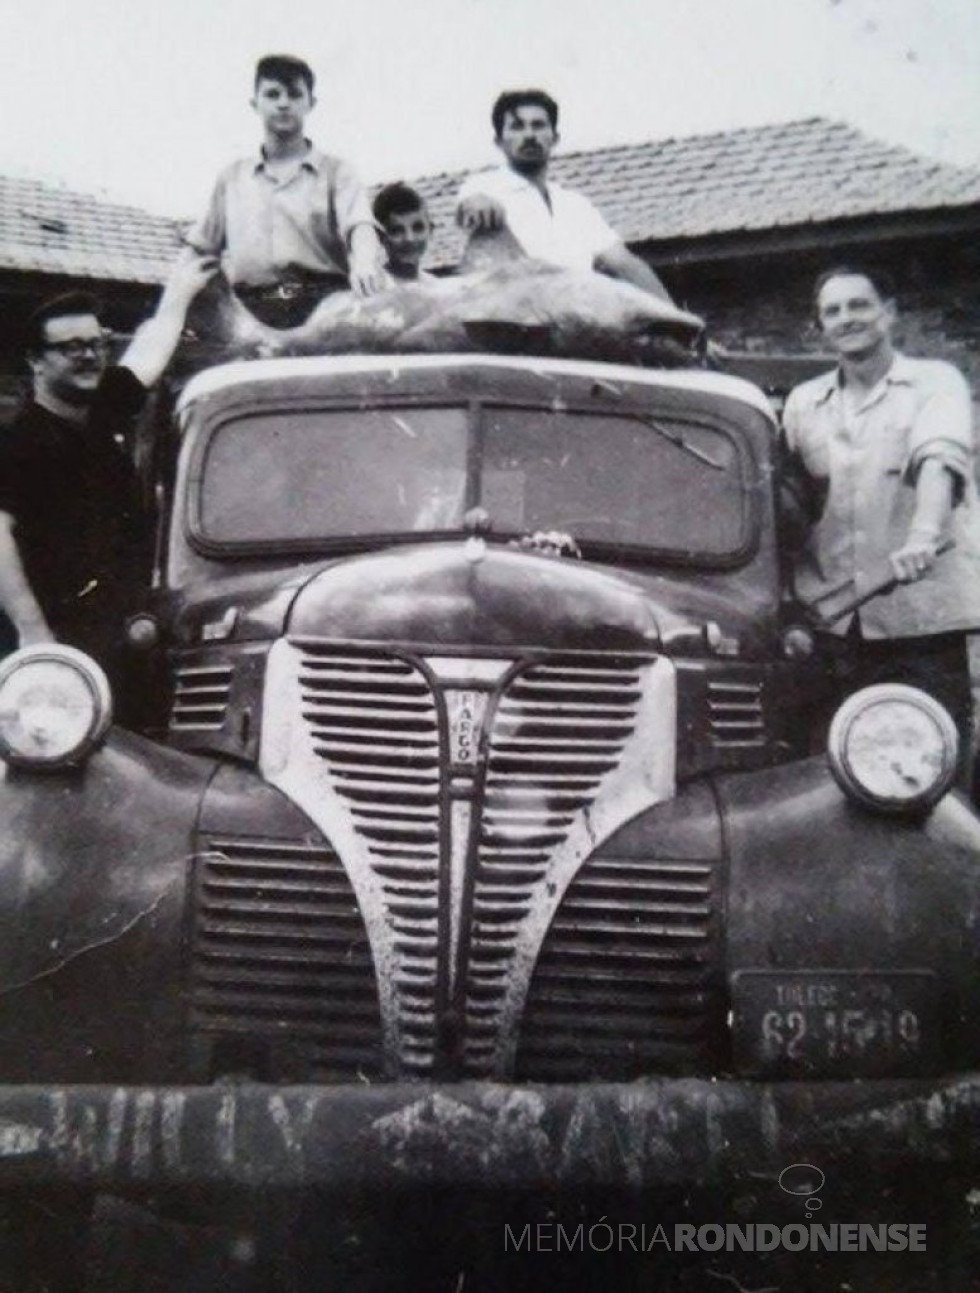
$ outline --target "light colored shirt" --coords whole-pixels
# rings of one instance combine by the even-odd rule
[[[569,269],[592,270],[596,257],[622,241],[590,200],[581,194],[552,183],[546,185],[550,206],[541,192],[533,183],[508,166],[468,177],[459,190],[457,204],[475,195],[484,195],[497,201],[503,207],[508,227],[527,256]]]
[[[896,355],[886,376],[857,404],[846,398],[837,370],[800,385],[789,396],[782,416],[787,449],[798,454],[809,475],[828,487],[823,514],[810,531],[795,570],[797,596],[806,604],[851,579],[860,579],[906,543],[915,506],[915,480],[925,459],[939,459],[955,478],[955,504],[947,535],[956,543],[922,579],[870,600],[859,611],[862,635],[869,640],[921,636],[980,627],[980,507],[973,472],[973,440],[969,391],[963,376],[947,362]],[[833,625],[833,633],[847,633],[852,616]]]
[[[350,232],[360,223],[375,226],[367,194],[350,163],[310,147],[308,154],[285,173],[271,173],[262,154],[234,162],[219,175],[206,213],[187,235],[188,243],[206,255],[223,255],[225,271],[233,285],[259,286],[276,283],[294,272],[347,275]]]

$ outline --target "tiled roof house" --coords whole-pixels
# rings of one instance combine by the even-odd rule
[[[94,289],[106,305],[106,320],[118,329],[129,331],[151,306],[155,286],[163,280],[179,244],[179,227],[174,220],[35,180],[0,176],[0,423],[10,416],[20,397],[20,330],[27,315],[45,297],[74,288]]]
[[[846,124],[816,117],[808,120],[560,154],[553,162],[554,178],[589,195],[633,248],[657,266],[677,300],[705,316],[724,345],[764,352],[819,348],[810,324],[809,287],[814,271],[833,259],[878,259],[895,271],[905,315],[911,323],[910,349],[945,354],[963,363],[980,386],[980,169],[951,166],[875,140]],[[130,327],[147,308],[181,240],[179,221],[35,181],[0,177],[0,355],[13,353],[15,325],[41,296],[75,285],[94,285],[108,302],[115,326]],[[463,244],[453,221],[454,198],[464,172],[436,174],[412,181],[427,197],[437,225],[428,263],[447,270],[458,261]]]
[[[552,161],[553,178],[588,195],[633,248],[659,270],[676,300],[706,317],[714,337],[730,348],[765,355],[823,350],[813,325],[810,292],[814,275],[830,264],[857,260],[890,270],[898,290],[903,322],[898,341],[916,353],[946,356],[963,366],[980,394],[980,169],[952,166],[876,140],[846,124],[821,118],[560,154]],[[437,225],[429,259],[434,269],[448,268],[458,261],[463,243],[453,221],[454,201],[463,173],[443,173],[413,181],[428,200]]]
[[[556,181],[587,194],[627,242],[660,254],[664,263],[692,261],[725,254],[752,254],[762,249],[801,247],[831,240],[835,234],[846,241],[865,226],[879,238],[889,232],[907,234],[911,226],[975,229],[980,209],[980,169],[961,168],[931,160],[901,147],[884,144],[843,123],[815,117],[807,120],[556,155],[550,173]],[[438,225],[431,258],[436,267],[457,261],[462,243],[453,224],[454,197],[464,172],[427,176],[412,182],[426,197]]]
[[[180,242],[175,220],[150,214],[137,208],[113,203],[91,195],[77,193],[37,181],[0,176],[0,269],[101,281],[148,284],[161,282]]]
[[[670,264],[701,260],[708,256],[826,242],[834,233],[849,238],[857,226],[872,226],[876,237],[940,223],[949,230],[975,228],[980,206],[980,169],[954,167],[874,140],[844,123],[815,119],[561,154],[552,163],[553,178],[590,196],[630,245],[641,245]],[[160,282],[179,244],[179,221],[40,182],[0,176],[0,270],[149,285]],[[425,176],[412,182],[428,199],[437,227],[429,259],[437,269],[457,262],[462,244],[452,220],[455,194],[466,171]]]

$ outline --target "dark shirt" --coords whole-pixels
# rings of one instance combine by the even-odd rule
[[[146,398],[146,389],[129,369],[111,366],[102,378],[85,424],[73,424],[31,401],[8,428],[0,432],[0,509],[15,519],[14,536],[29,584],[57,638],[103,656],[106,644],[116,637],[145,577],[146,545],[136,477],[129,450],[135,418]]]

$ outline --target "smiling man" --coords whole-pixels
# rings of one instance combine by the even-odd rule
[[[495,143],[504,157],[503,167],[467,178],[457,196],[457,223],[469,233],[507,228],[527,256],[569,269],[596,270],[631,283],[664,300],[670,299],[657,274],[641,259],[632,253],[587,197],[548,180],[548,170],[552,151],[558,143],[558,104],[541,89],[506,91],[497,98],[491,113]]]
[[[883,569],[890,570],[898,584],[834,625],[825,642],[837,694],[876,682],[897,681],[919,686],[939,699],[955,718],[965,747],[969,747],[971,702],[966,633],[980,627],[980,510],[974,478],[970,394],[965,380],[951,364],[934,359],[912,359],[896,351],[891,338],[897,315],[890,288],[881,275],[843,265],[820,276],[815,286],[815,309],[822,335],[838,359],[838,368],[793,390],[783,411],[788,468],[809,487],[811,521],[795,560],[796,592],[805,605],[817,603],[823,595],[852,580],[857,593]]]
[[[151,386],[157,382],[177,347],[190,301],[214,273],[216,265],[187,251],[178,258],[153,315],[137,331],[118,364],[109,364],[109,344],[98,316],[98,302],[85,293],[64,294],[41,305],[27,322],[25,347],[33,394],[10,427],[0,433],[0,609],[19,647],[59,640],[88,651],[106,665],[120,637],[123,619],[146,576],[143,523],[131,451],[133,424]]]

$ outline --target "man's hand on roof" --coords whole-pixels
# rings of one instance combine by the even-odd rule
[[[460,202],[456,214],[457,223],[466,233],[491,232],[503,228],[506,223],[506,218],[502,205],[491,197],[481,194],[475,194]]]

